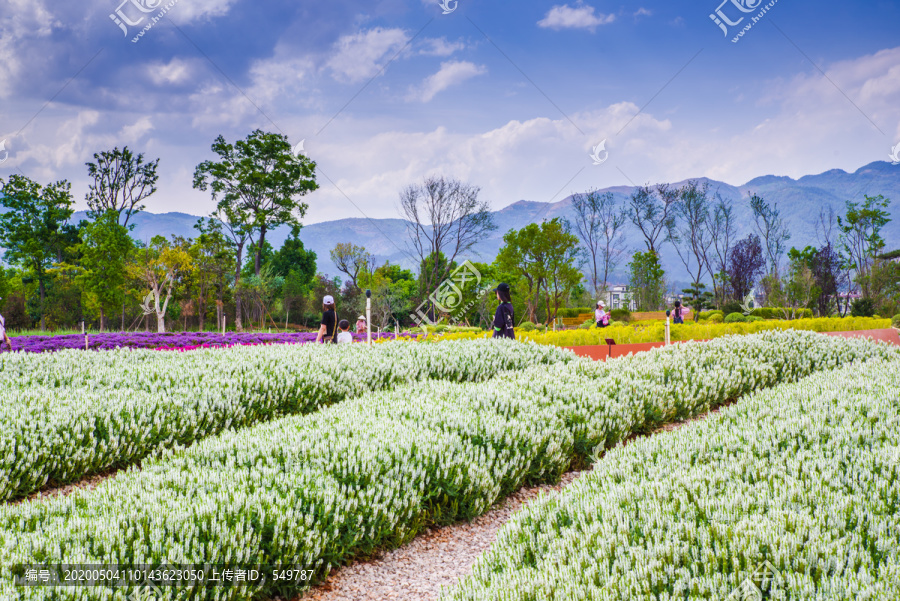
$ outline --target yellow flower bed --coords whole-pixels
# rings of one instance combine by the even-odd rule
[[[831,332],[885,329],[891,326],[890,319],[852,318],[824,318],[800,319],[791,321],[773,320],[744,323],[723,324],[697,323],[692,322],[671,326],[671,340],[706,340],[734,334],[752,334],[770,330],[804,330],[818,332]],[[664,342],[665,323],[644,321],[633,324],[613,326],[602,329],[597,328],[542,332],[516,330],[517,340],[557,346],[583,346],[605,344],[604,339],[611,338],[618,344]],[[490,332],[478,333],[462,333],[446,334],[428,339],[451,340],[485,338],[491,336]]]

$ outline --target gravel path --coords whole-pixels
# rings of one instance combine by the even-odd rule
[[[450,587],[460,578],[468,574],[478,557],[492,545],[500,528],[517,512],[540,495],[565,488],[586,472],[571,472],[564,475],[557,485],[547,485],[521,489],[472,522],[431,529],[425,531],[408,544],[370,562],[357,562],[336,571],[323,583],[300,596],[294,601],[356,601],[371,600],[432,601],[437,599],[442,587]],[[667,424],[649,435],[633,435],[622,444],[626,445],[637,439],[675,430],[690,422],[709,418],[737,401],[729,401],[716,409],[686,421]]]
[[[583,472],[571,472],[564,475],[558,484],[521,489],[473,521],[425,531],[408,544],[373,561],[354,563],[335,572],[322,584],[298,598],[307,601],[396,600],[405,601],[437,600],[442,586],[449,587],[470,571],[476,559],[491,546],[500,528],[517,512],[543,492],[557,491],[572,483]]]

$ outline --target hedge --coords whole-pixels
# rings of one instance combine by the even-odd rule
[[[834,332],[885,329],[891,327],[891,320],[868,318],[842,318],[831,317],[810,319],[761,321],[749,323],[716,324],[688,322],[682,325],[671,325],[671,339],[676,341],[691,340],[708,340],[732,334],[752,334],[772,330],[804,330],[818,332]],[[658,321],[624,325],[612,325],[606,328],[585,330],[576,329],[553,332],[525,331],[520,328],[515,331],[518,340],[565,347],[574,346],[602,345],[605,338],[612,338],[619,344],[663,342],[665,338],[665,321]],[[488,332],[481,334],[446,334],[440,340],[454,340],[491,336]]]

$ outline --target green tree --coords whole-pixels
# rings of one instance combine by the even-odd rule
[[[146,207],[140,203],[156,191],[158,159],[146,163],[143,154],[134,155],[126,146],[121,150],[117,147],[112,150],[94,154],[95,162],[86,163],[88,174],[93,180],[86,197],[91,218],[95,220],[110,211],[115,211],[117,223],[124,217],[123,226],[127,227],[131,218]]]
[[[304,155],[295,155],[285,135],[254,130],[246,139],[230,144],[220,135],[212,145],[212,150],[221,160],[202,162],[195,170],[194,187],[204,191],[211,189],[213,199],[217,201],[220,210],[228,206],[234,216],[247,219],[243,229],[257,233],[254,267],[256,275],[260,275],[262,264],[260,251],[264,248],[268,231],[282,225],[298,225],[309,206],[299,199],[318,187],[315,178],[316,164]]]
[[[411,270],[404,269],[397,264],[386,263],[371,272],[363,272],[359,280],[359,285],[372,291],[372,325],[384,330],[388,329],[392,323],[399,325],[401,318],[412,310],[413,303],[418,287],[417,279]]]
[[[539,224],[530,224],[518,231],[510,230],[504,237],[504,246],[499,252],[495,263],[500,272],[517,275],[517,287],[526,300],[526,311],[530,321],[537,321],[537,308],[543,299],[548,322],[555,318],[561,303],[580,282],[583,276],[580,271],[584,261],[579,245],[579,239],[571,233],[568,223],[558,218]]]
[[[330,252],[330,258],[337,268],[341,272],[348,276],[350,282],[353,287],[359,289],[358,281],[361,275],[367,273],[371,273],[375,268],[375,258],[362,246],[358,246],[352,243],[339,243]]]
[[[216,330],[221,327],[224,314],[225,295],[234,271],[234,255],[233,242],[225,235],[223,223],[213,219],[200,219],[194,227],[199,233],[191,246],[190,254],[195,265],[195,271],[198,282],[198,305],[199,327],[202,332],[205,327],[205,320],[208,309],[207,299],[212,291],[215,295],[216,319]]]
[[[682,290],[685,296],[683,300],[685,304],[693,309],[694,313],[694,321],[698,322],[700,317],[700,313],[715,306],[715,294],[706,290],[706,285],[702,283],[698,283],[693,286]]]
[[[872,265],[876,257],[885,246],[885,242],[881,235],[882,228],[891,220],[889,214],[886,210],[891,201],[880,195],[872,197],[865,195],[863,203],[846,201],[846,216],[837,218],[841,242],[844,250],[850,261],[851,267],[856,273],[856,281],[861,287],[864,298],[870,298],[871,294],[870,278]]]
[[[125,288],[128,278],[127,266],[129,255],[134,251],[134,241],[128,234],[128,229],[118,223],[119,214],[113,209],[99,215],[95,221],[84,224],[82,228],[81,263],[84,270],[79,280],[85,291],[95,296],[100,309],[100,331],[107,329],[107,317],[117,308],[122,306],[125,296]]]
[[[48,270],[54,262],[60,262],[67,235],[64,225],[73,214],[71,185],[65,180],[50,184],[45,187],[24,176],[12,175],[5,184],[0,179],[0,201],[6,210],[0,217],[0,245],[6,249],[5,258],[10,263],[18,265],[37,279],[40,298],[40,322],[42,331],[46,327],[44,311]]]
[[[630,279],[629,284],[632,296],[638,311],[649,311],[660,310],[665,304],[665,274],[656,251],[649,251],[643,252],[637,252],[633,255],[632,260],[629,264]]]
[[[270,263],[276,276],[284,277],[284,282],[282,302],[285,312],[286,323],[293,307],[299,309],[295,314],[299,315],[303,309],[302,304],[304,298],[308,295],[315,285],[316,266],[317,256],[314,251],[305,249],[303,242],[299,238],[300,228],[295,226],[292,231],[290,236],[272,258]]]

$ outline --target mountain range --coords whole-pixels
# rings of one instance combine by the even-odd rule
[[[893,220],[882,231],[889,250],[900,248],[900,166],[878,161],[867,165],[852,173],[837,169],[795,179],[789,177],[769,175],[756,178],[739,187],[706,178],[695,178],[701,182],[708,182],[711,191],[733,201],[738,224],[737,235],[742,238],[755,230],[747,198],[755,193],[776,204],[792,235],[788,245],[800,248],[817,244],[816,224],[821,207],[830,205],[840,216],[847,200],[861,201],[864,195],[881,195],[893,200],[889,209]],[[415,262],[409,248],[406,221],[401,219],[347,218],[307,225],[302,228],[300,236],[306,247],[316,252],[319,272],[334,276],[340,274],[330,259],[329,252],[339,242],[350,242],[363,246],[381,262],[390,261],[408,268],[415,268]],[[574,215],[572,196],[554,203],[521,200],[492,213],[498,229],[476,245],[464,259],[491,262],[503,244],[502,237],[507,231],[557,217],[572,219]],[[155,214],[143,211],[132,218],[135,227],[132,235],[139,240],[148,240],[155,235],[194,237],[197,233],[193,228],[199,217],[182,213]],[[667,244],[663,250],[663,264],[673,284],[680,285],[689,281],[684,268],[671,246]],[[629,252],[644,249],[643,239],[637,229],[628,222],[626,226],[625,246]],[[635,188],[626,185],[599,190],[611,193],[622,203],[631,195]],[[289,234],[289,228],[283,227],[272,231],[266,238],[278,249]],[[627,257],[611,279],[625,282]],[[72,220],[77,222],[85,213],[76,213]]]

